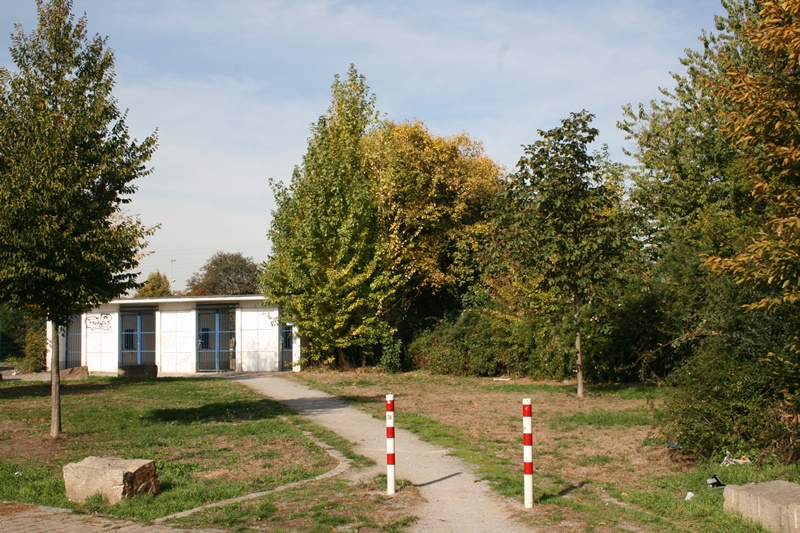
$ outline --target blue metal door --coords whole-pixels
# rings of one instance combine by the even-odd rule
[[[155,364],[155,312],[148,310],[140,310],[136,311],[125,311],[120,314],[120,366],[135,365],[150,365]]]
[[[235,356],[235,309],[215,309],[198,311],[198,338],[197,343],[198,371],[204,372],[221,371],[227,371],[231,369],[231,362]]]
[[[288,324],[282,323],[280,325],[280,363],[279,370],[283,371],[292,369],[293,359],[293,342],[294,338],[293,331],[293,324],[289,323]]]
[[[81,316],[72,316],[69,324],[66,329],[66,351],[65,368],[81,367]]]

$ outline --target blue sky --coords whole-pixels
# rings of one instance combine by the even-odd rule
[[[162,224],[148,247],[152,253],[141,262],[142,280],[155,269],[174,277],[174,289],[183,289],[186,281],[215,251],[241,252],[261,263],[269,254],[267,232],[274,203],[268,179],[289,181],[293,167],[302,161],[311,124],[327,110],[334,74],[345,75],[351,62],[366,77],[382,114],[396,121],[420,119],[438,136],[466,132],[484,144],[488,156],[512,170],[526,145],[537,140],[537,130],[553,128],[571,112],[585,109],[597,116],[594,123],[615,159],[623,161],[624,135],[615,128],[623,105],[659,99],[659,87],[673,87],[670,72],[683,72],[679,60],[687,48],[697,48],[701,29],[713,29],[714,14],[724,14],[719,0],[457,0],[361,1],[357,0],[74,0],[73,13],[88,16],[90,34],[108,35],[108,45],[115,50],[117,82],[114,95],[128,112],[127,122],[132,135],[140,139],[159,129],[159,148],[151,163],[155,172],[141,180],[129,209],[149,225]],[[0,64],[15,71],[8,52],[15,22],[27,33],[36,27],[35,0],[0,0]]]

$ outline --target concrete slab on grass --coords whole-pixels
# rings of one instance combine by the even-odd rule
[[[724,510],[731,512],[737,512],[744,517],[760,524],[771,531],[778,533],[800,533],[800,485],[785,481],[779,480],[762,483],[753,483],[745,485],[727,485],[724,490]]]

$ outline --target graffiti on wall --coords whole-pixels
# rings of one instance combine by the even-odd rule
[[[86,326],[89,331],[112,331],[111,314],[104,314],[98,315],[93,315],[87,316],[86,321]]]

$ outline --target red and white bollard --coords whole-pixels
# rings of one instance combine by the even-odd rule
[[[386,426],[387,448],[387,494],[391,495],[395,494],[395,445],[394,416],[394,397],[391,393],[386,396]]]
[[[525,508],[533,508],[533,467],[532,458],[533,452],[532,429],[532,412],[531,399],[527,398],[522,400],[523,408],[523,450],[524,472],[524,502]]]

